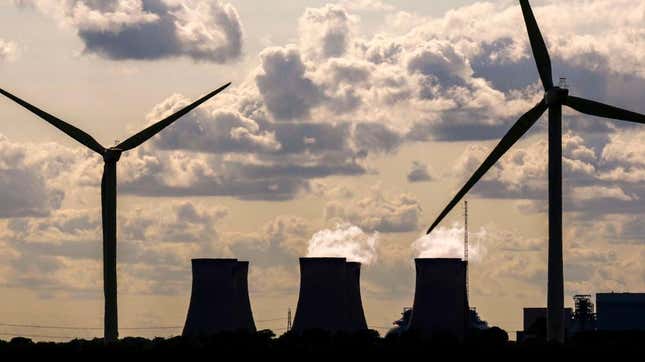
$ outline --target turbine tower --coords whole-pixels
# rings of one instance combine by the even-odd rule
[[[543,99],[516,122],[461,189],[443,210],[428,230],[428,235],[460,200],[477,182],[536,122],[548,108],[549,113],[548,122],[548,136],[549,218],[547,311],[547,340],[564,342],[564,296],[562,242],[562,107],[564,105],[585,114],[602,117],[645,124],[645,115],[640,114],[597,102],[569,95],[569,90],[554,85],[549,54],[528,0],[519,0],[536,64],[545,92]]]
[[[134,149],[186,114],[223,90],[231,84],[228,83],[224,85],[162,120],[152,125],[113,147],[105,148],[95,140],[92,136],[77,128],[0,88],[0,93],[27,109],[77,141],[102,156],[104,161],[104,168],[101,185],[102,226],[103,232],[103,271],[105,304],[104,315],[104,342],[112,342],[118,339],[117,292],[117,271],[116,267],[117,253],[116,203],[117,183],[116,166],[123,152]]]

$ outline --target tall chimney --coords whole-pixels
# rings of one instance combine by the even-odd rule
[[[346,262],[346,280],[347,290],[346,294],[348,310],[349,315],[347,320],[348,322],[348,330],[353,331],[364,330],[368,328],[365,317],[362,302],[360,288],[360,273],[361,263],[357,262]]]
[[[468,307],[466,297],[466,263],[460,259],[452,259],[442,258],[434,259],[416,258],[415,262],[416,266],[416,286],[412,314],[408,330],[419,332],[424,335],[429,336],[440,334],[450,334],[462,340],[464,338],[467,320]]]
[[[347,279],[346,258],[300,258],[300,288],[298,302],[293,324],[292,331],[298,334],[310,329],[320,329],[333,332],[346,330],[348,325],[347,316],[348,318],[346,278]]]
[[[255,331],[248,293],[247,277],[248,267],[248,262],[239,262],[235,259],[192,259],[192,271],[193,277],[191,298],[186,320],[182,335],[187,336],[207,335],[225,331],[246,330]]]

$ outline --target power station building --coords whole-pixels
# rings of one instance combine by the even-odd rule
[[[300,258],[300,285],[299,298],[292,328],[293,333],[301,333],[307,330],[318,329],[334,332],[345,331],[351,332],[368,329],[364,314],[360,291],[360,263],[352,262],[347,262],[345,258],[324,257],[322,258]]]
[[[594,313],[594,305],[591,301],[591,295],[574,295],[575,311],[570,308],[565,308],[565,333],[567,337],[571,337],[578,333],[592,331],[631,331],[636,330],[645,331],[645,293],[596,293],[596,309]],[[524,308],[524,330],[517,332],[517,342],[532,339],[546,339],[546,308]]]
[[[596,324],[598,330],[612,331],[645,330],[645,293],[596,293]]]
[[[254,332],[256,329],[252,313],[248,291],[248,262],[235,259],[192,259],[192,291],[186,321],[182,334],[184,336],[193,336],[213,334],[219,332],[244,330]]]
[[[408,330],[429,336],[446,334],[451,335],[463,340],[465,336],[468,320],[469,308],[467,298],[466,274],[467,262],[456,258],[435,258],[431,259],[417,258],[415,262],[416,268],[416,283],[414,299]]]
[[[528,307],[523,309],[523,330],[516,333],[516,340],[520,342],[531,339],[543,340],[546,339],[547,317],[547,307]],[[572,308],[565,308],[564,311],[565,331],[565,335],[568,335],[571,328],[571,324],[573,313]]]

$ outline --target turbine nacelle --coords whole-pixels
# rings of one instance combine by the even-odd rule
[[[569,94],[569,90],[565,88],[562,88],[558,86],[554,86],[545,92],[544,100],[547,106],[560,105],[565,104]]]
[[[111,148],[106,149],[104,153],[103,154],[103,158],[105,162],[118,162],[123,152],[124,151],[120,149],[115,147],[111,147]]]

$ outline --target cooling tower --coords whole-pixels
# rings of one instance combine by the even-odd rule
[[[347,289],[346,285],[347,275],[346,258],[300,258],[300,285],[299,298],[292,328],[293,333],[301,333],[306,330],[315,329],[321,329],[333,332],[346,330],[348,326]]]
[[[349,315],[347,319],[348,323],[347,330],[354,331],[363,330],[367,329],[367,325],[362,304],[360,288],[360,273],[361,263],[357,262],[346,262],[346,282],[347,290],[346,294],[348,311]]]
[[[235,321],[235,329],[255,332],[256,328],[254,322],[248,291],[248,273],[249,261],[238,261],[234,269],[234,277],[236,297],[236,301],[234,306],[236,309],[235,314],[237,317]]]
[[[188,336],[207,335],[225,331],[233,331],[242,329],[255,331],[248,293],[247,278],[248,262],[239,262],[235,259],[192,259],[192,271],[193,277],[191,299],[182,336]]]
[[[462,340],[465,334],[468,308],[466,297],[466,263],[460,259],[425,259],[419,258],[414,260],[416,265],[416,285],[412,315],[410,321],[409,330],[418,332],[427,336],[442,334],[450,334]]]

